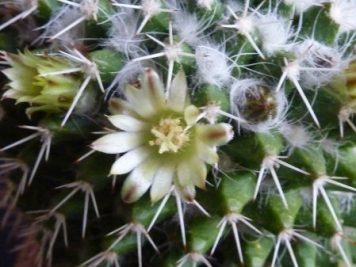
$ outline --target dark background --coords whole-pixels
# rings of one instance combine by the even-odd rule
[[[9,239],[8,234],[10,230],[9,226],[5,226],[4,228],[0,228],[0,267],[14,267],[15,253],[10,251],[13,249],[14,244],[15,243],[10,240]],[[3,210],[0,210],[0,221],[3,216],[4,212]]]

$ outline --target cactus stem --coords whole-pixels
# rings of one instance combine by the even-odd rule
[[[73,28],[81,23],[87,19],[85,18],[87,17],[83,16],[79,18],[60,31],[56,34],[50,37],[49,39],[52,40],[56,39]]]
[[[96,22],[97,18],[97,14],[100,9],[98,6],[99,2],[98,0],[84,0],[79,3],[77,3],[72,1],[62,0],[58,0],[61,2],[68,5],[69,6],[79,9],[81,16],[68,25],[63,29],[54,35],[49,38],[49,40],[53,40],[56,39],[61,36],[65,33],[72,29],[86,20],[94,19]]]
[[[193,199],[191,202],[187,202],[188,204],[192,204],[198,208],[205,216],[210,217],[212,216],[201,206],[197,200]]]
[[[299,65],[299,60],[295,60],[291,62],[288,62],[286,58],[284,58],[285,67],[283,68],[283,72],[276,89],[277,92],[281,89],[283,84],[287,78],[291,81],[297,90],[308,110],[318,128],[320,128],[320,125],[318,120],[301,86],[299,82],[300,72],[300,71],[304,69]]]
[[[181,235],[183,246],[186,247],[186,238],[185,229],[184,216],[182,208],[182,204],[183,204],[180,197],[178,192],[175,191],[175,196],[178,213],[180,229],[181,231]]]
[[[257,228],[250,223],[251,219],[240,214],[234,213],[230,213],[223,217],[223,219],[218,223],[217,227],[220,228],[216,239],[215,240],[213,247],[211,250],[210,255],[212,255],[215,251],[220,240],[227,223],[229,223],[233,231],[233,234],[240,262],[242,263],[244,262],[243,257],[241,243],[240,241],[239,234],[236,224],[240,222],[257,233],[262,234]]]
[[[61,127],[63,127],[66,123],[73,111],[83,93],[85,89],[88,85],[91,79],[91,78],[89,75],[84,81],[80,87],[74,99],[63,120],[62,119]]]
[[[221,25],[221,27],[226,28],[231,28],[235,29],[242,35],[246,37],[248,41],[254,49],[256,52],[263,60],[266,59],[262,52],[259,48],[251,35],[251,32],[253,32],[254,28],[253,20],[252,19],[247,13],[249,5],[249,1],[247,1],[245,5],[245,8],[242,17],[238,17],[232,9],[231,7],[227,6],[227,8],[230,13],[234,18],[236,23],[232,24],[225,24]]]
[[[28,185],[30,185],[31,184],[36,173],[40,163],[44,155],[45,160],[47,161],[49,157],[51,144],[52,140],[52,135],[49,131],[48,129],[40,127],[30,126],[23,125],[18,127],[22,128],[37,131],[37,132],[19,140],[7,146],[2,148],[0,151],[4,151],[12,148],[22,144],[31,140],[39,136],[41,137],[41,140],[42,144],[34,165],[31,172],[30,176],[28,180]]]
[[[327,184],[330,184],[339,187],[356,192],[356,188],[346,185],[334,180],[341,179],[347,179],[346,177],[342,177],[328,176],[324,175],[316,179],[313,184],[313,224],[314,228],[316,227],[316,223],[317,203],[317,198],[319,193],[321,194],[334,220],[337,227],[338,231],[342,231],[342,227],[337,216],[335,211],[331,203],[326,191],[323,187]]]
[[[40,216],[35,219],[35,223],[42,223],[48,221],[52,218],[54,218],[55,222],[54,227],[54,231],[52,234],[48,249],[49,251],[53,251],[53,248],[58,236],[60,230],[62,229],[63,235],[63,239],[66,247],[68,247],[68,238],[66,222],[65,217],[63,214],[56,212],[52,213],[47,210],[42,210],[38,211],[28,212],[30,214],[34,214],[41,213],[45,212],[46,213]]]
[[[149,242],[154,249],[159,253],[159,250],[149,235],[148,232],[142,224],[136,223],[128,223],[113,231],[108,234],[108,235],[112,235],[117,233],[118,237],[111,245],[108,250],[112,250],[129,232],[132,232],[136,233],[137,239],[137,245],[138,261],[139,267],[142,267],[142,244],[141,235],[143,234]]]
[[[322,248],[324,248],[323,247],[314,241],[304,236],[293,229],[285,229],[279,233],[277,239],[277,240],[274,251],[273,256],[271,267],[275,267],[277,259],[279,250],[282,243],[286,245],[289,254],[292,260],[293,264],[294,267],[298,267],[299,266],[297,262],[296,257],[291,244],[291,240],[295,237],[305,242],[317,247]]]
[[[169,92],[171,85],[173,74],[174,63],[178,61],[180,57],[190,57],[195,58],[195,55],[190,53],[184,52],[181,46],[182,44],[181,42],[177,43],[174,42],[172,24],[171,20],[169,23],[169,42],[167,45],[156,38],[148,34],[145,35],[164,49],[162,50],[164,51],[153,54],[145,56],[140,57],[133,59],[133,62],[143,61],[144,60],[156,58],[165,56],[167,58],[168,64],[168,70],[166,86],[166,95],[169,96]]]
[[[342,231],[342,227],[341,224],[338,219],[335,211],[326,192],[324,188],[325,185],[328,181],[328,177],[322,176],[320,177],[314,181],[313,186],[313,224],[314,228],[316,228],[317,210],[317,200],[319,193],[321,194],[333,218],[335,222],[336,226],[339,231]]]
[[[338,250],[346,266],[347,267],[351,267],[353,266],[344,249],[341,242],[342,242],[343,233],[338,232],[332,237],[331,241],[331,245],[334,249]]]
[[[356,127],[355,125],[350,118],[352,116],[353,112],[351,108],[346,106],[341,108],[338,115],[339,125],[340,137],[343,138],[344,136],[344,125],[345,123],[349,125],[352,130],[356,133]]]
[[[137,232],[137,251],[138,259],[139,267],[142,267],[142,247],[141,232]]]
[[[87,87],[88,86],[90,81],[92,80],[96,80],[102,92],[106,91],[105,90],[101,79],[100,74],[95,63],[89,60],[81,54],[78,50],[75,49],[69,53],[62,51],[61,52],[62,55],[82,65],[80,69],[86,76],[83,82],[79,88],[72,102],[70,107],[67,112],[61,124],[62,128],[66,123],[79,101],[84,91]],[[68,71],[75,70],[73,69],[69,69]]]
[[[211,250],[210,255],[213,255],[221,238],[225,228],[228,221],[225,217],[219,222],[220,223],[216,226],[220,228],[218,234],[216,238],[213,246]]]
[[[193,205],[201,211],[205,216],[210,217],[210,215],[195,199],[191,200],[182,200],[181,193],[173,186],[172,186],[169,191],[164,197],[161,202],[149,226],[147,231],[149,232],[151,230],[163,209],[167,202],[169,198],[173,193],[174,196],[176,201],[176,205],[178,213],[179,223],[180,227],[183,246],[186,246],[186,236],[185,232],[186,232],[184,220],[184,215],[182,206],[184,203],[187,204],[191,204]]]
[[[94,256],[80,265],[82,267],[96,267],[101,266],[102,263],[107,262],[107,266],[109,266],[120,267],[117,253],[114,252],[109,250],[106,250]]]
[[[239,257],[241,263],[244,263],[243,255],[242,250],[241,243],[238,230],[236,224],[231,224],[232,230],[233,230],[233,234],[235,242]]]
[[[151,230],[159,216],[166,204],[170,196],[174,189],[174,186],[172,186],[170,190],[162,200],[149,226],[147,230],[149,232]]]
[[[90,151],[86,153],[80,157],[76,160],[75,161],[74,163],[78,163],[90,156],[96,152],[95,150],[90,150]]]
[[[86,237],[85,236],[87,223],[87,219],[89,206],[89,201],[91,200],[95,212],[97,217],[99,218],[100,216],[97,204],[93,190],[92,186],[88,183],[83,181],[79,181],[67,184],[66,184],[56,188],[56,189],[65,188],[73,188],[73,190],[59,203],[49,212],[51,213],[55,212],[57,210],[64,204],[73,196],[80,190],[85,193],[84,208],[82,227],[82,238]]]
[[[12,18],[9,20],[0,25],[0,31],[4,29],[13,24],[19,20],[23,20],[24,19],[30,15],[37,10],[38,7],[37,4],[32,4],[32,8],[31,6],[28,10],[25,10]]]
[[[201,108],[199,108],[203,110],[202,114],[196,119],[199,120],[204,117],[212,124],[216,123],[218,116],[221,115],[233,120],[238,121],[236,122],[242,123],[246,122],[245,120],[239,117],[229,113],[222,110],[221,110],[220,106],[215,103],[210,103],[206,106]]]
[[[29,174],[29,168],[26,163],[25,163],[18,159],[4,158],[0,158],[0,161],[5,161],[5,163],[4,164],[0,164],[0,176],[11,171],[18,169],[22,171],[22,175],[19,184],[16,189],[16,193],[12,201],[13,202],[9,204],[9,206],[8,210],[10,211],[16,204],[20,196],[24,193],[26,186]],[[8,211],[4,216],[2,222],[1,222],[4,227],[8,217],[7,215]],[[0,205],[1,207],[1,202]]]
[[[1,152],[2,150],[2,152],[17,146],[29,141],[35,138],[41,134],[38,131],[37,133],[31,134],[31,135],[21,139],[4,147],[0,149]]]
[[[80,70],[87,76],[89,76],[92,80],[96,80],[101,91],[105,93],[105,91],[100,75],[100,73],[97,66],[95,62],[91,61],[87,58],[79,51],[76,49],[74,49],[69,53],[62,51],[60,51],[61,54],[66,57],[76,62],[77,63],[81,64]]]
[[[256,199],[263,179],[265,175],[264,174],[267,169],[271,174],[280,196],[285,207],[288,208],[288,204],[285,198],[279,179],[275,170],[275,167],[279,168],[279,165],[282,165],[290,169],[306,175],[309,175],[309,173],[303,170],[292,165],[281,160],[281,158],[285,158],[282,156],[268,155],[263,159],[259,173],[257,182],[255,190],[254,197]]]
[[[34,222],[27,228],[19,234],[20,237],[25,239],[27,238],[32,239],[38,236],[39,240],[39,249],[35,251],[36,255],[31,255],[34,257],[34,261],[38,267],[43,266],[51,266],[52,261],[52,257],[53,251],[49,249],[49,244],[51,239],[52,233],[49,229],[47,229],[41,224]],[[33,246],[33,242],[24,242],[14,247],[13,252],[29,249]],[[44,259],[46,259],[46,264],[44,264]]]
[[[73,73],[81,71],[82,69],[78,67],[79,68],[74,68],[62,70],[61,71],[51,72],[39,74],[39,76],[44,77],[54,75],[60,75]]]
[[[192,252],[187,254],[177,261],[177,267],[183,267],[190,259],[192,262],[192,266],[195,267],[199,264],[197,263],[202,263],[206,265],[208,267],[212,267],[212,266],[206,258],[201,254],[196,252]]]
[[[138,9],[143,11],[144,15],[144,17],[136,33],[136,34],[140,34],[143,29],[146,25],[147,23],[152,17],[157,15],[162,12],[171,13],[173,10],[161,8],[161,4],[160,1],[154,0],[143,0],[141,5],[124,4],[113,1],[113,5],[115,6],[133,9]]]

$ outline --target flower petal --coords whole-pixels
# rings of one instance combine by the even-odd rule
[[[171,88],[169,92],[170,94],[168,100],[168,105],[174,110],[180,112],[184,110],[185,105],[186,101],[187,89],[187,83],[185,74],[183,70],[181,69],[176,75],[173,80],[172,83]]]
[[[142,89],[138,89],[135,87],[131,85],[127,85],[125,89],[125,93],[124,94],[128,102],[130,107],[141,116],[144,118],[146,118],[150,116],[155,112],[155,108],[151,103],[147,97]]]
[[[164,103],[164,90],[163,85],[157,73],[151,68],[146,68],[144,74],[142,82],[142,89],[147,98],[148,101],[151,101],[153,107],[161,107]]]
[[[121,175],[127,173],[131,171],[141,163],[150,155],[150,150],[146,147],[148,146],[142,146],[128,152],[116,160],[111,169],[110,174],[113,175]]]
[[[200,159],[207,163],[212,165],[218,162],[219,158],[219,157],[215,149],[208,145],[201,142],[198,142],[197,145],[197,150],[199,159]]]
[[[109,121],[116,127],[119,129],[129,132],[135,132],[140,131],[145,128],[146,124],[141,121],[131,116],[125,115],[114,115],[112,116],[108,116]]]
[[[98,139],[91,144],[91,148],[94,150],[109,154],[114,154],[123,153],[135,148],[139,146],[144,143],[144,139],[141,134],[136,133],[120,132],[115,133],[111,133],[104,136]]]
[[[200,188],[205,189],[205,183],[207,175],[207,168],[203,161],[193,158],[194,159],[190,158],[192,159],[185,160],[179,163],[177,167],[177,176],[180,186],[184,187],[189,186],[195,185],[199,187]]]
[[[189,106],[185,108],[184,113],[184,117],[185,121],[189,126],[193,125],[197,122],[200,115],[201,114],[199,110],[196,106],[192,105],[189,105]]]
[[[110,112],[110,114],[114,114],[114,115],[118,114],[122,114],[134,116],[137,115],[137,114],[130,105],[130,103],[120,98],[116,97],[112,97],[108,102],[108,109]]]
[[[166,195],[169,191],[171,187],[173,178],[175,171],[175,166],[172,164],[165,164],[160,167],[155,175],[151,189],[150,194],[152,203],[153,202],[155,202],[159,200]]]
[[[193,184],[192,177],[193,174],[192,173],[193,171],[190,164],[188,160],[186,160],[180,162],[177,167],[177,177],[180,185],[183,186],[191,185]]]
[[[190,162],[193,172],[193,176],[192,174],[191,178],[194,184],[198,187],[202,189],[205,189],[207,174],[207,168],[205,163],[200,160],[199,160],[195,159],[197,160],[193,160]]]
[[[231,125],[226,123],[218,123],[220,124],[208,125],[199,125],[197,126],[197,130],[198,138],[202,141],[210,145],[214,145],[219,146],[223,145],[227,143],[233,138],[234,134],[233,130]]]
[[[195,199],[196,191],[194,185],[189,185],[191,186],[186,186],[182,188],[179,189],[181,194],[181,195],[185,201],[191,202]]]
[[[121,196],[123,200],[128,203],[131,203],[139,199],[148,189],[151,185],[156,172],[158,168],[159,162],[157,159],[152,158],[145,161],[136,168],[133,171],[126,179],[122,187]]]

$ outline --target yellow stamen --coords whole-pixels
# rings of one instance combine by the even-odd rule
[[[152,146],[156,145],[159,146],[159,153],[161,154],[165,152],[172,152],[176,153],[189,139],[189,137],[186,131],[184,131],[184,127],[182,127],[180,119],[164,118],[160,120],[159,124],[155,126],[151,129],[151,133],[157,138],[148,142]]]

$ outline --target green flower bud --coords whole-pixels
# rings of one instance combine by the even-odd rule
[[[51,113],[62,113],[68,109],[81,84],[81,76],[75,73],[73,74],[63,73],[69,70],[75,68],[69,61],[59,57],[41,54],[34,54],[27,50],[23,53],[15,54],[8,53],[4,56],[10,67],[2,71],[9,80],[8,89],[2,96],[8,98],[15,99],[17,103],[29,103],[31,106],[26,109],[26,112],[29,116],[38,111],[43,111]],[[86,90],[80,100],[76,110],[82,112],[86,111],[93,105],[94,96],[91,90]]]

